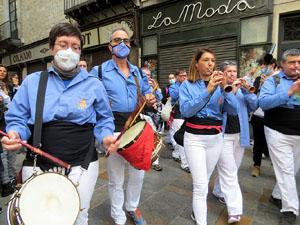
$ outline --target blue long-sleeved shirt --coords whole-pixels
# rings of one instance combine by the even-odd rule
[[[63,81],[54,70],[52,66],[48,71],[49,73],[45,97],[45,102],[42,123],[58,120],[75,123],[81,125],[88,123],[95,123],[94,134],[101,144],[104,137],[109,135],[113,135],[114,128],[113,117],[108,101],[106,92],[100,80],[96,77],[88,74],[86,70],[81,69],[79,74],[73,78],[69,85],[66,88]],[[31,135],[28,125],[33,125],[35,121],[36,102],[40,76],[42,72],[36,72],[26,77],[15,96],[5,117],[7,125],[6,130],[8,131],[13,130],[19,133],[19,134],[23,140],[27,140]]]
[[[236,98],[238,102],[239,106],[239,110],[238,115],[240,126],[240,145],[242,146],[246,146],[250,145],[250,134],[249,130],[248,113],[254,111],[258,108],[258,100],[256,94],[250,94],[248,90],[241,88],[243,89],[239,89],[236,93]],[[223,119],[223,131],[225,131],[227,120],[227,112],[224,112]]]
[[[105,88],[107,92],[109,100],[113,102],[111,106],[112,111],[123,112],[132,112],[136,105],[138,100],[137,97],[137,93],[138,93],[136,84],[133,76],[137,76],[141,90],[142,95],[150,94],[152,89],[150,88],[146,74],[143,71],[143,77],[140,76],[138,67],[131,65],[128,60],[128,65],[130,70],[129,75],[126,79],[122,72],[118,67],[113,59],[107,61],[102,64],[102,81]],[[95,66],[89,73],[98,76],[98,70],[99,66]],[[155,95],[158,101],[160,101],[162,97]]]
[[[171,98],[171,103],[172,105],[176,103],[179,99],[179,91],[181,84],[182,83],[177,82],[176,83],[170,86],[169,91]]]
[[[276,88],[276,83],[274,77],[273,79],[273,75],[269,77],[265,80],[260,92],[259,102],[259,106],[264,110],[269,110],[273,108],[280,107],[288,108],[293,109],[294,107],[294,95],[288,96],[288,91],[291,87],[294,81],[294,80],[289,78],[285,75],[283,71],[282,71],[278,74],[277,74],[280,78],[280,83],[279,83]]]
[[[187,80],[181,84],[179,92],[180,104],[180,110],[183,117],[187,118],[195,116],[201,118],[210,118],[216,120],[222,120],[223,116],[223,112],[227,112],[232,115],[236,115],[238,112],[238,103],[233,93],[225,93],[223,89],[218,86],[212,95],[207,91],[205,84],[203,80],[198,80],[194,83]]]

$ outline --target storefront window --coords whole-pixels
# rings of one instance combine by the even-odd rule
[[[251,69],[256,71],[255,72],[254,77],[260,75],[260,70],[258,62],[260,58],[261,58],[265,55],[267,46],[263,46],[259,47],[251,47],[243,48],[241,49],[240,60],[240,77],[242,77],[249,74]]]
[[[147,68],[151,71],[152,75],[153,78],[156,79],[157,79],[157,57],[147,57],[143,59],[143,62],[142,67],[146,67]]]
[[[143,51],[143,56],[150,55],[158,54],[157,53],[157,36],[155,35],[151,35],[153,36],[148,36],[143,38],[143,46],[142,53]]]
[[[258,17],[247,19],[241,21],[241,43],[242,45],[247,44],[249,44],[267,42],[268,34],[268,23],[269,19],[268,15],[263,17]]]

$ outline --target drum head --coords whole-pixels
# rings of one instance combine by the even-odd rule
[[[20,211],[20,216],[24,224],[35,225],[69,225],[74,224],[78,216],[80,209],[80,201],[78,192],[71,180],[61,174],[48,172],[39,175],[29,180],[24,185],[21,190],[21,194],[18,203],[18,207]]]
[[[132,143],[139,137],[143,130],[146,124],[146,121],[140,121],[131,127],[122,135],[120,144],[119,148],[126,148],[132,141]]]

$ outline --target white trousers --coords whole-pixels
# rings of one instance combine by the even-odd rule
[[[92,197],[96,182],[97,181],[99,165],[98,160],[89,164],[88,170],[82,172],[81,166],[78,166],[72,167],[71,171],[68,175],[68,178],[75,184],[80,184],[77,188],[80,197],[81,207],[85,209],[84,210],[80,212],[76,222],[75,225],[87,225],[88,223],[88,210],[90,206],[90,201]],[[25,181],[30,177],[31,177],[34,172],[33,167],[28,166],[24,166],[22,169],[22,180]],[[44,172],[38,167],[36,167],[37,174],[40,174]],[[81,172],[83,174],[80,176]]]
[[[177,158],[181,157],[181,168],[185,169],[183,168],[189,167],[186,157],[184,149],[185,148],[176,143],[175,148],[174,146],[174,151],[172,153],[172,157]],[[173,126],[174,133],[179,130],[184,121],[183,119],[174,119],[172,123],[172,128]]]
[[[123,191],[124,177],[126,161],[120,154],[116,153],[111,155],[107,159],[108,173],[109,177],[108,188],[110,198],[111,208],[111,216],[114,220],[116,224],[126,224],[126,215],[123,209],[124,201],[124,189]],[[129,177],[126,192],[126,197],[127,197],[125,205],[125,209],[128,211],[135,211],[139,204],[145,171],[143,170],[139,170],[135,168],[128,163],[128,169]],[[116,138],[120,133],[114,133]]]
[[[213,194],[219,197],[225,198],[226,203],[229,216],[230,215],[242,215],[243,211],[243,200],[242,195],[238,181],[238,167],[241,163],[244,153],[244,147],[240,147],[240,133],[236,134],[224,134],[224,137],[221,154],[219,160],[217,164],[218,172],[218,176],[215,182],[213,190]]]
[[[282,207],[281,212],[292,211],[295,215],[299,215],[299,200],[297,191],[296,180],[296,175],[299,169],[300,163],[300,135],[286,135],[265,126],[264,129],[269,151],[270,156],[272,161],[275,174],[278,186],[280,191],[282,203]],[[273,191],[278,192],[276,189]],[[272,197],[278,197],[277,195]]]
[[[177,144],[175,140],[174,139],[174,133],[175,133],[172,125],[173,120],[172,122],[170,121],[169,121],[171,124],[170,123],[170,128],[168,134],[166,138],[166,142],[172,144],[173,148],[175,148],[176,144]]]
[[[217,135],[197,135],[185,132],[184,137],[184,148],[186,156],[190,169],[193,181],[193,209],[197,224],[198,225],[207,225],[207,201],[208,185],[210,177],[219,159],[221,152],[222,142],[223,138],[221,133]]]

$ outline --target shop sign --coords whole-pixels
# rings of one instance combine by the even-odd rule
[[[51,51],[49,49],[49,44],[44,44],[33,48],[22,51],[3,58],[3,63],[7,66],[23,63],[37,59],[46,57],[51,55]]]
[[[185,4],[182,8],[176,8],[176,10],[167,10],[164,14],[161,10],[153,15],[149,25],[146,26],[148,31],[162,27],[167,27],[181,23],[191,22],[197,20],[201,20],[207,18],[213,17],[215,14],[220,16],[233,13],[234,12],[240,12],[246,10],[252,10],[256,8],[255,4],[251,3],[251,4],[246,0],[241,0],[237,1],[227,0],[226,4],[219,4],[220,1],[210,1],[209,5],[210,4],[217,4],[210,7],[204,7],[209,4],[207,2],[203,3],[203,1],[198,1],[194,3],[189,4]],[[167,14],[168,12],[172,12],[172,16]]]
[[[82,31],[83,43],[83,48],[86,48],[94,46],[99,45],[98,28],[96,28],[91,30],[83,32]]]

